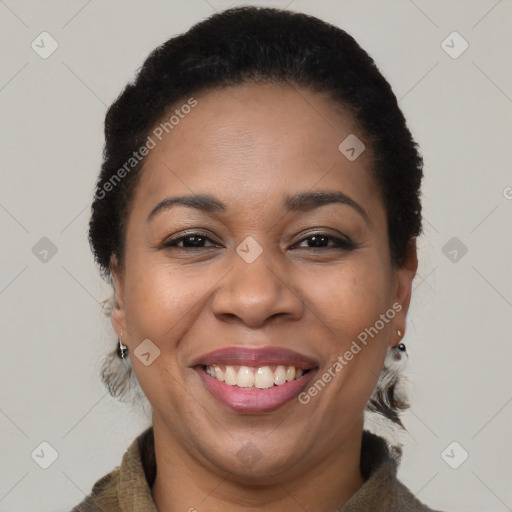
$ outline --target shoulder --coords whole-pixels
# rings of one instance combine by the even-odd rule
[[[120,470],[119,467],[105,475],[94,484],[90,494],[81,502],[70,511],[73,512],[102,512],[107,511],[112,512],[116,512],[121,510],[118,506],[117,488],[119,483],[119,478]]]
[[[102,512],[107,511],[112,512],[116,512],[121,510],[118,505],[117,489],[119,481],[120,468],[116,468],[111,472],[105,475],[96,482],[93,487],[90,495],[89,495],[70,512]]]
[[[121,512],[126,501],[136,502],[143,506],[140,510],[155,511],[152,500],[150,486],[156,472],[156,467],[153,449],[153,433],[151,428],[145,431],[136,438],[125,452],[121,464],[112,471],[99,479],[93,486],[90,494],[70,512]]]
[[[430,508],[419,500],[397,477],[397,469],[400,463],[401,453],[400,447],[390,446],[385,439],[368,431],[363,431],[360,466],[362,475],[365,480],[363,485],[338,512],[441,512]]]
[[[435,510],[430,508],[426,505],[417,499],[407,487],[401,482],[397,479],[397,503],[400,511],[409,512],[445,512],[443,511]]]

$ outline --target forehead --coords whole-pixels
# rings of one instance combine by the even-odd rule
[[[327,96],[294,86],[263,84],[244,84],[210,91],[193,96],[196,104],[192,109],[180,107],[191,102],[186,98],[172,107],[150,133],[155,145],[146,158],[136,196],[145,202],[154,202],[171,193],[209,193],[213,190],[218,191],[228,205],[238,202],[260,206],[272,200],[294,192],[301,192],[317,188],[340,190],[363,201],[378,198],[378,191],[370,170],[371,158],[369,144],[357,159],[351,161],[338,147],[349,137],[356,136],[362,143],[365,139],[354,120]]]

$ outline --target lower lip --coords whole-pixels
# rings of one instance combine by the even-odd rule
[[[214,397],[229,408],[239,413],[254,414],[269,412],[274,411],[300,394],[307,384],[316,374],[317,369],[313,369],[301,377],[297,379],[278,386],[276,385],[266,389],[244,388],[228,385],[208,375],[202,367],[197,367],[196,370],[203,382]]]

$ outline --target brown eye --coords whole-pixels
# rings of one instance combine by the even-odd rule
[[[350,250],[354,249],[354,244],[348,241],[341,238],[334,237],[325,233],[317,233],[309,235],[300,242],[308,241],[309,247],[305,247],[319,251],[333,249],[337,249]],[[332,244],[329,248],[329,241],[332,241],[333,246]]]
[[[175,247],[179,249],[196,249],[205,247],[204,244],[208,241],[213,242],[211,239],[200,233],[192,233],[169,241],[164,243],[162,247],[164,248]],[[180,247],[181,242],[184,244]],[[216,246],[215,244],[212,246]]]

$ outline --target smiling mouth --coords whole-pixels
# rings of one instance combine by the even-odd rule
[[[290,403],[299,395],[319,371],[319,363],[315,358],[284,347],[268,345],[260,346],[235,345],[221,348],[199,356],[191,362],[191,366],[196,372],[210,396],[229,410],[242,414],[268,414]]]
[[[243,414],[263,414],[272,412],[289,403],[305,388],[318,371],[318,367],[308,368],[309,369],[286,365],[247,366],[243,365],[224,365],[211,363],[207,365],[199,365],[194,367],[210,394],[230,410]]]
[[[230,386],[241,388],[268,389],[277,386],[281,386],[288,382],[299,379],[311,370],[292,366],[278,365],[253,367],[241,365],[231,365],[211,364],[202,366],[203,371],[213,378]]]

